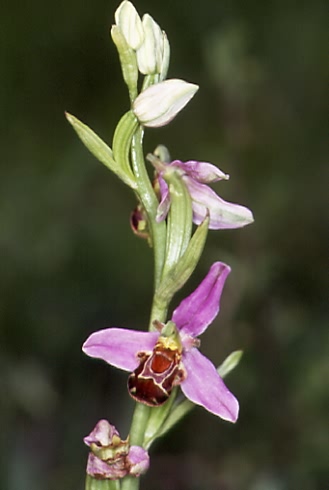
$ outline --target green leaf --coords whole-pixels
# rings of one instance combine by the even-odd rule
[[[243,354],[243,350],[238,350],[231,353],[217,369],[218,374],[223,378],[227,376],[239,363],[241,359]]]
[[[65,114],[67,119],[74,129],[83,143],[94,156],[108,168],[113,172],[124,182],[133,189],[136,189],[137,185],[131,169],[121,165],[116,160],[110,147],[91,129],[74,116],[66,112]]]

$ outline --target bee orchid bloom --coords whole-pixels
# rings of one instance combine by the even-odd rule
[[[197,337],[204,332],[218,314],[220,307],[220,300],[225,281],[230,271],[230,267],[220,262],[215,262],[211,267],[207,275],[194,292],[182,301],[173,313],[171,321],[164,325],[161,332],[146,332],[115,328],[104,329],[91,334],[83,346],[83,350],[88,356],[102,359],[112,366],[131,372],[128,383],[130,394],[137,400],[152,406],[160,405],[169,397],[172,387],[179,384],[186,397],[194,403],[202,406],[207,410],[225,420],[233,422],[237,420],[239,408],[238,401],[225,385],[211,361],[201,354],[197,347],[201,344]],[[166,331],[168,325],[174,328],[174,335],[167,336]]]
[[[231,229],[243,227],[253,222],[253,216],[251,211],[246,207],[233,203],[228,202],[219,197],[207,184],[215,182],[219,180],[228,180],[229,176],[210,163],[206,162],[191,161],[183,162],[175,160],[170,163],[165,163],[156,158],[152,155],[148,155],[148,158],[155,167],[157,171],[161,196],[161,200],[157,214],[157,221],[162,221],[166,216],[169,210],[170,204],[170,194],[167,180],[170,181],[170,173],[175,172],[180,175],[188,190],[192,200],[193,222],[197,225],[201,224],[209,213],[209,229]]]

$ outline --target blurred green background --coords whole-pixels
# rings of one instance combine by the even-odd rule
[[[326,44],[328,19],[326,2],[215,0],[135,0],[140,14],[149,12],[167,32],[172,48],[170,75],[201,85],[191,104],[167,127],[146,132],[145,153],[160,143],[167,144],[174,159],[210,161],[232,176],[229,182],[216,184],[216,191],[225,198],[251,207],[256,223],[242,230],[211,232],[201,264],[181,295],[189,294],[214,260],[227,261],[233,268],[223,295],[221,313],[202,339],[202,349],[217,365],[233,350],[242,348],[245,352],[241,365],[226,381],[241,403],[241,417],[235,426],[224,422],[197,407],[177,428],[153,448],[151,469],[143,481],[143,490],[325,490],[329,488],[328,386],[329,362],[328,320],[326,309],[328,270],[326,261],[328,170],[326,132],[326,100],[329,76]],[[19,3],[15,1],[2,3],[0,104],[1,110],[0,250],[1,256],[0,291],[0,406],[1,448],[0,487],[5,490],[82,490],[87,450],[82,441],[100,418],[107,418],[126,436],[133,407],[126,391],[126,374],[81,354],[81,345],[92,331],[112,325],[143,329],[147,323],[152,292],[152,255],[146,244],[131,234],[128,217],[135,204],[132,192],[88,153],[64,118],[64,109],[73,113],[110,143],[118,118],[127,110],[128,101],[116,53],[108,34],[118,2],[105,0]]]

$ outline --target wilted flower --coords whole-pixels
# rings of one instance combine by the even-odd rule
[[[138,204],[137,206],[131,214],[130,217],[130,223],[132,231],[138,236],[145,239],[150,240],[150,235],[148,227],[147,218],[145,211],[142,205]]]
[[[143,448],[139,446],[130,446],[128,454],[126,458],[126,465],[129,475],[133,476],[138,477],[146,472],[149,467],[149,456],[147,451]]]
[[[110,424],[107,420],[100,420],[96,425],[92,432],[84,439],[85,444],[90,447],[91,452],[88,457],[87,468],[87,474],[98,479],[106,479],[113,480],[120,479],[127,475],[138,476],[147,471],[149,464],[149,457],[147,451],[141,447],[137,446],[130,446],[128,440],[122,441],[116,428]]]
[[[157,221],[162,221],[167,215],[170,205],[170,194],[168,185],[166,179],[170,180],[170,174],[174,172],[180,175],[190,194],[192,202],[193,216],[193,222],[198,225],[202,222],[209,213],[209,229],[230,229],[242,227],[253,222],[253,216],[251,211],[247,208],[243,206],[225,201],[216,194],[207,184],[220,180],[227,180],[229,176],[210,163],[204,162],[192,161],[182,162],[176,159],[170,163],[162,162],[153,155],[148,155],[148,158],[157,170],[161,199],[158,209],[157,216]]]
[[[228,390],[211,361],[201,354],[197,347],[201,344],[196,337],[204,332],[217,315],[220,307],[220,299],[225,281],[230,271],[230,267],[223,263],[217,261],[211,267],[206,277],[192,294],[183,300],[173,313],[171,321],[164,325],[157,322],[162,331],[158,332],[146,332],[115,328],[106,329],[93,333],[87,340],[83,346],[83,351],[89,356],[103,359],[109,364],[132,373],[129,378],[129,392],[137,400],[152,406],[163,404],[169,396],[173,386],[180,384],[183,392],[187,398],[223,419],[233,422],[237,420],[239,407],[238,402],[232,393]]]
[[[141,92],[135,100],[133,104],[133,110],[136,116],[142,125],[149,127],[159,127],[168,124],[185,106],[198,90],[198,86],[178,79],[169,79],[153,85]]]

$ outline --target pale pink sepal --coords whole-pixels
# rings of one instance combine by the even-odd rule
[[[242,227],[248,225],[254,221],[252,213],[249,209],[243,206],[225,201],[218,196],[208,185],[200,183],[186,175],[182,177],[188,189],[192,199],[193,218],[193,222],[198,225],[201,224],[209,212],[209,229],[233,229]]]
[[[134,371],[139,364],[139,360],[137,354],[144,351],[152,351],[159,335],[159,332],[146,332],[115,328],[108,328],[96,332],[90,335],[83,345],[82,349],[84,353],[91,357],[102,359],[111,365],[126,371]]]
[[[207,162],[202,162],[190,160],[190,161],[183,162],[176,160],[169,164],[169,166],[175,166],[181,168],[185,172],[192,178],[197,181],[205,184],[222,180],[229,180],[229,175],[222,172],[219,168],[212,164]]]
[[[161,175],[160,173],[158,179],[160,190],[161,200],[157,208],[156,221],[159,222],[163,221],[166,217],[168,213],[170,206],[170,202],[171,202],[170,198],[169,189],[168,185]]]
[[[218,374],[214,365],[195,348],[185,354],[184,359],[184,366],[188,374],[186,379],[181,383],[181,388],[186,397],[194,403],[202,406],[207,410],[225,420],[232,422],[236,422],[239,411],[239,405],[237,400],[234,396],[228,389]]]
[[[186,298],[178,306],[173,313],[172,320],[176,325],[180,332],[196,337],[203,333],[219,312],[220,306],[220,300],[225,281],[231,270],[229,266],[221,262],[215,262],[211,267],[207,275],[196,289]]]

